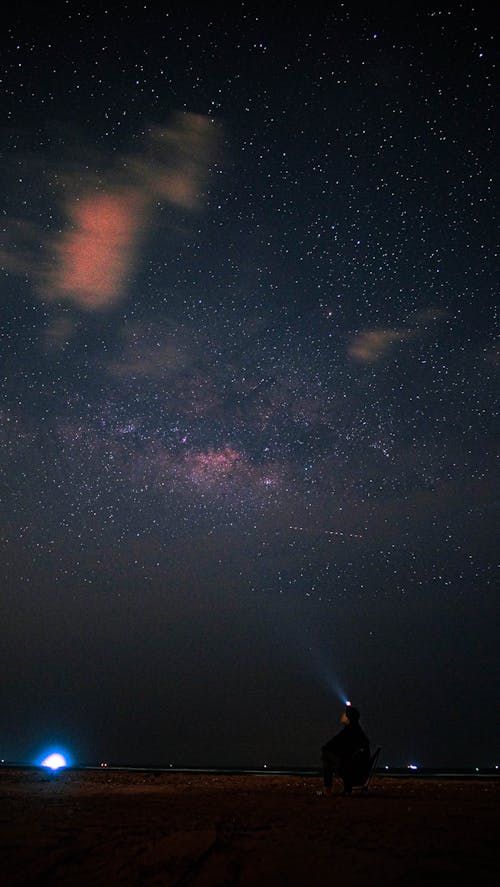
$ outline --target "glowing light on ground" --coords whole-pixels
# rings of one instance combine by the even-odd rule
[[[63,755],[56,753],[52,753],[43,759],[40,765],[53,770],[56,770],[67,766],[67,762]]]

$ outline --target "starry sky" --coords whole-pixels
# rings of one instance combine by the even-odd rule
[[[371,741],[382,746],[382,762],[398,766],[495,765],[499,753],[496,552],[497,233],[495,213],[495,59],[493,22],[480,4],[231,4],[125,4],[107,8],[69,1],[51,6],[13,3],[2,28],[1,271],[0,358],[1,758],[26,762],[54,744],[79,761],[237,766],[318,766],[320,746],[338,729],[345,697],[357,704]]]

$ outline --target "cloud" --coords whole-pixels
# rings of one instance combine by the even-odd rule
[[[429,324],[447,316],[446,312],[440,309],[428,308],[416,313],[411,321],[411,325],[391,328],[371,329],[361,331],[349,344],[347,350],[350,357],[359,362],[370,364],[376,363],[386,356],[396,344],[418,338],[426,334]]]
[[[55,264],[46,272],[43,284],[43,291],[47,299],[73,302],[83,310],[94,311],[108,307],[124,293],[127,275],[131,272],[136,255],[141,226],[145,216],[145,201],[139,189],[86,195],[83,199],[74,201],[67,211],[69,228],[53,242]]]
[[[216,149],[216,133],[212,119],[205,116],[193,114],[177,114],[172,126],[168,128],[157,127],[152,130],[149,141],[147,154],[134,162],[133,167],[138,178],[156,199],[162,199],[171,204],[187,210],[196,210],[200,204],[204,185],[207,177],[208,168]]]
[[[400,342],[406,337],[403,331],[395,329],[381,329],[377,330],[367,330],[360,333],[351,343],[348,348],[349,355],[355,360],[366,363],[374,363],[381,359],[389,350],[395,342]]]
[[[123,347],[121,357],[107,362],[106,371],[116,379],[137,379],[141,378],[162,381],[170,380],[192,364],[194,360],[193,346],[186,332],[177,328],[137,321],[128,324],[122,331]]]
[[[11,217],[7,221],[2,233],[2,243],[0,247],[0,261],[2,269],[19,276],[24,276],[34,272],[35,255],[41,248],[43,237],[36,225],[23,219]]]
[[[62,231],[47,237],[34,227],[11,219],[9,237],[0,251],[0,259],[7,270],[17,274],[32,274],[37,292],[44,300],[61,303],[68,302],[87,312],[98,312],[109,308],[126,295],[130,279],[136,269],[144,236],[150,226],[155,205],[161,202],[184,211],[192,212],[201,206],[204,185],[216,146],[216,127],[209,117],[187,113],[176,115],[169,127],[156,127],[151,130],[141,152],[136,157],[119,157],[114,168],[107,173],[105,186],[94,176],[61,166],[53,175],[65,185],[65,199],[62,208],[64,222]]]

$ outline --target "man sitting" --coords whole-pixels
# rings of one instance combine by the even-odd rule
[[[369,740],[359,724],[360,713],[354,706],[347,704],[341,721],[344,725],[343,729],[330,740],[322,749],[324,793],[328,795],[332,793],[332,785],[334,772],[344,780],[344,794],[350,794],[353,784],[356,784],[359,774],[368,773],[370,757]]]

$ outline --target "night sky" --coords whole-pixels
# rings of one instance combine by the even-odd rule
[[[2,29],[0,423],[1,692],[0,758],[33,762],[46,750],[67,750],[73,760],[186,765],[319,766],[319,747],[338,730],[345,697],[357,704],[372,744],[381,745],[383,765],[494,766],[499,758],[496,543],[497,254],[494,30],[484,6],[465,3],[407,4],[226,4],[124,4],[108,10],[72,1],[56,5],[12,4]]]

